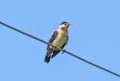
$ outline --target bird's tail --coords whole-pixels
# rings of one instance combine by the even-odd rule
[[[46,55],[44,61],[47,63],[49,63],[50,59],[50,58],[51,57]]]
[[[52,54],[52,50],[48,50],[45,57],[44,61],[47,63],[49,63],[50,59],[52,55],[50,54]]]

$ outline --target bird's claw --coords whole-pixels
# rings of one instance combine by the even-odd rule
[[[66,50],[64,49],[62,49],[62,54],[66,52]]]

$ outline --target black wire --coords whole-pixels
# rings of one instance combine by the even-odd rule
[[[87,63],[98,68],[103,70],[114,75],[118,77],[120,77],[120,74],[118,74],[114,72],[102,67],[91,62],[80,57],[68,51],[65,51],[66,53],[74,57]],[[29,34],[22,31],[13,27],[2,22],[0,22],[1,25],[5,25],[4,26],[14,30],[20,33],[32,38],[41,42],[45,43],[45,44],[53,46],[54,45],[52,45],[49,43],[41,39]],[[63,49],[59,48],[61,52],[62,50],[63,52]]]

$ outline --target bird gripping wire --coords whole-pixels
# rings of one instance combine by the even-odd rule
[[[118,77],[120,77],[120,74],[118,74],[105,68],[91,62],[76,55],[70,52],[65,50],[66,53],[82,61],[87,63],[100,69],[112,74]],[[0,21],[0,24],[13,30],[25,35],[39,41],[45,44],[53,46],[53,45],[43,40],[32,35],[22,31],[18,29],[4,23]],[[59,48],[60,51],[65,51],[63,49]]]

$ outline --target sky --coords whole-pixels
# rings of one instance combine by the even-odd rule
[[[69,34],[69,41],[67,45],[63,48],[74,54],[94,63],[110,70],[119,74],[120,74],[120,36],[120,0],[0,0],[0,21],[1,21],[19,29],[35,36],[46,41],[48,41],[50,37],[52,32],[57,28],[62,21],[68,21],[73,25],[68,28]],[[54,58],[48,64],[44,62],[44,58],[47,50],[46,49],[47,45],[43,44],[43,43],[21,34],[8,28],[4,26],[0,25],[0,81],[97,81],[120,81],[120,78],[102,70],[88,64],[69,55],[65,53],[63,54],[60,53]]]

